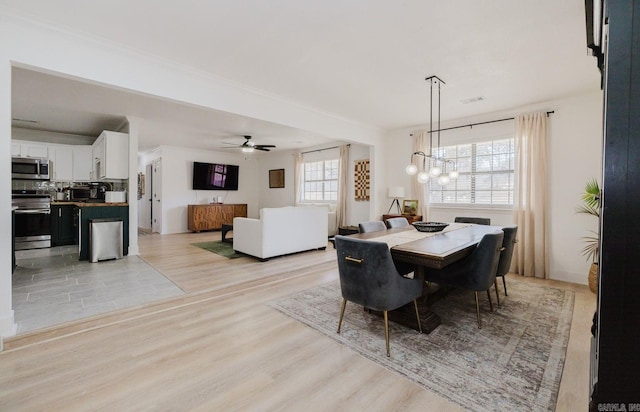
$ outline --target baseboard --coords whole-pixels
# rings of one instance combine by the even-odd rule
[[[578,273],[551,271],[549,279],[567,282],[571,283],[587,285],[588,283],[588,272],[582,273]]]
[[[14,311],[10,310],[9,314],[0,318],[0,342],[1,342],[2,337],[8,337],[15,336],[17,329],[17,325],[14,318]],[[0,348],[2,347],[0,343]]]

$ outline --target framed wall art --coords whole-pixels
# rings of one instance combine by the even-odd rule
[[[416,213],[418,209],[418,200],[403,200],[403,214],[416,215]]]
[[[285,169],[272,169],[274,170],[269,170],[269,188],[284,188],[285,186]]]
[[[354,180],[355,201],[370,201],[370,163],[368,159],[364,160],[359,160],[355,161]]]

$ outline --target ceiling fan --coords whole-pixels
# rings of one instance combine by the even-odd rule
[[[264,145],[256,144],[251,141],[252,136],[248,135],[244,135],[245,141],[238,146],[235,144],[231,144],[240,148],[241,148],[243,152],[248,153],[252,152],[255,150],[266,151],[270,151],[270,148],[275,148],[275,145]],[[230,143],[224,143],[230,146]]]

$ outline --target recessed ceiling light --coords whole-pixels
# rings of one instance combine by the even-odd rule
[[[461,103],[466,104],[473,103],[485,100],[486,99],[482,96],[476,96],[478,97],[474,97],[461,100]]]

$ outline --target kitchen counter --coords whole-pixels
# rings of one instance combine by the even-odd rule
[[[128,206],[128,202],[112,203],[100,203],[84,202],[62,201],[52,201],[50,205],[71,205],[79,207],[94,207],[99,206],[97,207],[114,206]]]

